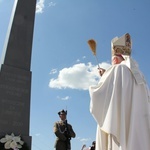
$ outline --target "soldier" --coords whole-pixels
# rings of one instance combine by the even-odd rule
[[[60,121],[56,122],[55,121],[54,128],[54,132],[57,138],[56,137],[55,148],[57,150],[71,150],[71,141],[70,143],[71,138],[75,138],[76,135],[71,125],[67,123],[66,114],[67,116],[67,111],[63,110],[62,109],[59,113],[58,111],[59,118],[60,116]]]

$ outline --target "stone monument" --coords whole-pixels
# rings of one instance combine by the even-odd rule
[[[36,4],[36,0],[15,0],[11,18],[10,17],[10,22],[3,51],[2,56],[0,67],[0,138],[4,137],[7,133],[8,134],[14,133],[16,135],[20,135],[24,142],[28,145],[29,149],[31,149],[31,142],[32,138],[29,134],[30,120],[30,106],[31,84],[31,78],[32,72],[30,71],[32,44],[34,26],[35,12]]]

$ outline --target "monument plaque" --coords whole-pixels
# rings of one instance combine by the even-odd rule
[[[20,135],[24,142],[28,145],[29,149],[31,149],[31,136],[29,135],[30,115],[30,106],[31,84],[31,77],[32,73],[30,70],[31,59],[32,45],[34,22],[35,14],[36,0],[15,0],[9,27],[5,43],[1,60],[0,77],[0,138],[4,137],[7,133],[8,134],[14,133],[16,135]]]

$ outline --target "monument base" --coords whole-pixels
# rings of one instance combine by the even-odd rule
[[[22,135],[22,137],[20,134],[21,139],[24,143],[22,146],[22,148],[18,150],[31,150],[31,146],[32,138],[31,136],[26,136]],[[5,146],[4,147],[5,143],[1,143],[0,141],[0,150],[8,150],[4,148],[6,147]],[[0,139],[5,138],[5,135],[0,133]],[[20,135],[15,135],[15,134],[13,135],[18,136]],[[10,135],[12,134],[8,134],[6,135]],[[12,150],[14,149],[9,149]]]

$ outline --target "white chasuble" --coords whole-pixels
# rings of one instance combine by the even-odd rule
[[[105,72],[97,86],[93,86],[89,87],[90,99],[91,97],[90,106],[90,111],[97,123],[96,147],[96,150],[150,150],[150,101],[149,92],[146,83],[140,83],[142,84],[137,83],[136,79],[131,71],[127,66],[123,64],[118,64],[120,65],[115,65],[110,68]]]

